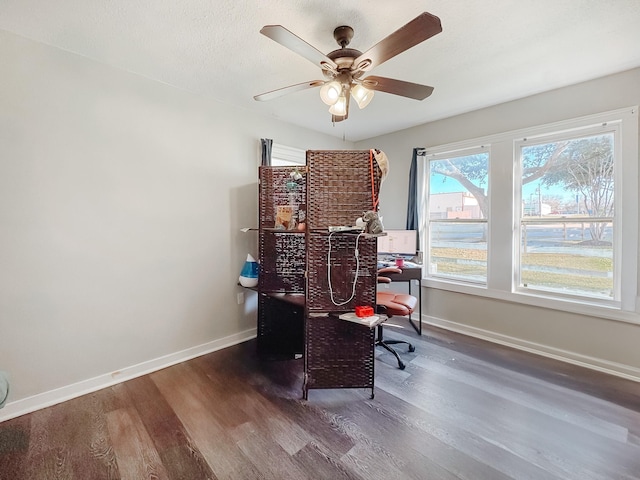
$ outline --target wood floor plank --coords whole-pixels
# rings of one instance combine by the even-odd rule
[[[503,368],[493,367],[485,362],[474,361],[461,355],[457,355],[455,360],[444,364],[435,363],[424,357],[418,356],[411,361],[412,365],[423,368],[428,368],[432,373],[464,383],[470,387],[481,390],[500,398],[540,412],[564,422],[569,422],[575,425],[611,439],[625,442],[628,432],[627,428],[600,418],[596,410],[581,411],[579,406],[584,402],[576,402],[576,408],[570,411],[563,408],[558,408],[558,396],[562,396],[566,400],[581,393],[555,385],[546,385],[539,381],[534,383],[531,378],[517,372],[512,372]],[[541,387],[534,393],[528,392],[524,389],[531,389],[533,383]]]
[[[0,423],[0,480],[12,480],[24,478],[26,466],[26,459],[28,451],[30,438],[31,422],[32,416],[28,415],[23,416]]]
[[[319,479],[346,480],[365,480],[366,477],[359,475],[347,467],[343,462],[324,446],[315,442],[310,442],[292,456],[296,462],[304,471],[313,472],[314,478]]]
[[[233,402],[237,408],[243,411],[251,418],[253,423],[259,426],[264,430],[269,431],[272,439],[276,443],[290,455],[293,455],[306,446],[314,438],[313,434],[306,431],[295,422],[289,419],[286,414],[275,406],[265,397],[254,393],[251,395],[234,395]]]
[[[170,404],[187,431],[189,436],[198,447],[216,477],[220,479],[260,479],[264,477],[260,471],[254,467],[251,462],[237,446],[229,431],[221,425],[214,414],[215,406],[204,402],[201,393],[197,387],[184,382],[184,378],[181,374],[181,369],[165,369],[150,376],[164,397]]]
[[[66,402],[54,408],[45,409],[33,414],[31,425],[31,434],[25,478],[63,478],[67,479],[80,478],[110,479],[118,478],[118,471],[113,454],[110,450],[110,441],[107,437],[100,403],[90,394],[72,402]]]
[[[135,409],[131,407],[115,410],[107,413],[107,426],[112,440],[116,458],[122,478],[158,480],[169,479],[168,474],[153,443]]]
[[[305,472],[294,460],[271,436],[267,430],[256,425],[251,421],[232,429],[231,435],[239,448],[244,454],[260,471],[263,478],[273,480],[310,480],[315,478],[314,472]]]
[[[292,423],[299,426],[303,432],[312,432],[316,442],[322,444],[335,455],[342,456],[354,446],[353,440],[340,429],[338,425],[332,423],[324,410],[316,407],[313,402],[303,401],[301,397],[302,373],[302,359],[294,360],[265,362],[258,358],[249,343],[239,346],[238,355],[230,356],[210,356],[202,357],[200,364],[205,366],[202,371],[208,370],[218,372],[224,371],[223,376],[233,382],[237,382],[241,379],[245,386],[250,385],[253,392],[257,391],[264,398],[269,398],[272,406],[285,413]],[[323,391],[314,391],[314,395]],[[350,393],[349,398],[354,399]]]
[[[343,404],[335,408],[329,406],[325,407],[334,410],[357,426],[359,431],[358,436],[362,438],[371,438],[379,442],[383,441],[388,455],[392,458],[403,458],[403,464],[398,466],[407,478],[469,478],[464,472],[473,472],[473,478],[488,478],[505,480],[512,477],[498,470],[482,458],[475,457],[460,449],[460,443],[454,446],[449,443],[449,437],[455,434],[449,428],[444,439],[430,433],[428,429],[420,428],[416,420],[422,414],[400,400],[381,392],[374,400],[364,400],[363,405],[356,406],[353,402]],[[548,478],[537,469],[533,477],[537,480]],[[526,471],[520,463],[518,471],[523,477]],[[411,416],[407,415],[408,409]]]
[[[595,436],[587,435],[582,426],[569,425],[564,421],[551,418],[545,413],[537,412],[505,400],[475,387],[463,387],[449,376],[438,376],[435,367],[429,383],[416,379],[401,383],[392,378],[390,387],[395,395],[406,399],[413,397],[418,405],[433,413],[461,424],[465,423],[474,431],[500,440],[505,448],[509,448],[533,462],[537,462],[558,476],[583,475],[579,478],[599,478],[603,475],[633,475],[634,469],[640,472],[640,464],[631,458],[640,458],[640,453],[626,445]],[[568,416],[572,413],[575,404],[570,401],[562,407]],[[546,435],[547,431],[555,431],[555,436]],[[538,385],[530,391],[537,393]],[[412,371],[413,362],[406,369]],[[460,412],[469,414],[461,418]],[[496,428],[502,432],[501,439]],[[618,455],[625,460],[617,460]]]
[[[556,402],[561,405],[567,402],[573,405],[572,413],[594,418],[615,437],[621,437],[622,428],[618,428],[622,423],[625,430],[637,434],[637,413],[640,408],[640,387],[638,383],[519,351],[456,334],[446,332],[446,341],[436,340],[430,336],[425,336],[421,339],[394,333],[397,338],[410,339],[419,346],[410,363],[421,366],[432,371],[440,365],[451,367],[470,374],[468,378],[477,377],[477,380],[488,380],[487,377],[493,377],[497,392],[509,387],[517,391],[529,389],[550,397],[550,402]],[[455,341],[460,338],[464,338],[464,344],[459,347]],[[440,339],[442,335],[437,329],[434,337]],[[619,396],[612,395],[612,391],[620,392]],[[581,375],[574,375],[575,370]]]
[[[548,438],[538,426],[543,416],[511,404],[501,402],[494,398],[489,399],[477,391],[465,390],[465,395],[461,396],[456,384],[444,378],[431,378],[432,382],[427,383],[412,376],[410,381],[395,382],[393,378],[380,379],[378,385],[387,392],[404,399],[434,416],[445,419],[450,425],[463,425],[466,430],[482,438],[493,438],[495,443],[562,478],[571,478],[570,475],[582,474],[581,478],[591,478],[589,468],[585,465],[590,459],[583,459],[574,444],[580,440],[578,432],[572,432],[569,437]],[[516,417],[518,421],[512,421]]]
[[[475,359],[491,363],[513,371],[518,371],[534,379],[543,380],[548,384],[560,385],[585,394],[594,399],[602,399],[637,412],[640,407],[640,398],[638,394],[638,383],[633,381],[559,361],[552,358],[537,355],[440,329],[432,327],[427,330],[422,338],[414,337],[407,327],[400,332],[408,335],[420,342],[427,342],[425,346],[438,345],[445,347],[453,358],[459,353],[465,354]]]
[[[356,404],[345,391],[327,390],[318,392],[314,396],[315,403],[326,411],[326,415],[348,435],[353,438],[354,447],[341,459],[354,470],[366,478],[398,478],[419,479],[424,478],[428,471],[428,478],[439,479],[453,479],[458,477],[422,455],[410,439],[406,437],[407,431],[395,432],[400,435],[393,434],[380,428],[381,424],[377,409],[371,407],[376,401],[369,401],[367,394]]]
[[[287,414],[290,419],[298,425],[306,432],[312,432],[315,443],[321,445],[335,457],[340,457],[348,452],[355,445],[354,441],[335,419],[330,413],[314,404],[310,402],[306,402],[300,399],[285,398],[277,396],[269,396],[271,402]],[[268,392],[261,390],[262,396],[268,396]]]
[[[371,480],[376,479],[487,480],[640,480],[640,384],[431,327],[420,338],[403,319],[391,319],[398,326],[384,329],[387,338],[409,339],[417,348],[411,353],[399,348],[407,369],[399,370],[393,356],[377,348],[375,399],[371,399],[369,389],[312,390],[307,401],[302,399],[302,360],[266,360],[258,356],[253,340],[0,424],[0,480],[77,479],[230,479],[293,478]]]
[[[68,451],[65,447],[58,444],[55,439],[52,439],[43,433],[40,422],[34,423],[31,438],[30,446],[27,458],[27,468],[25,474],[25,478],[39,480],[50,479],[73,478],[72,470],[68,461]]]
[[[215,476],[206,461],[169,404],[148,375],[127,382],[126,387],[128,394],[153,442],[170,479],[214,479]]]
[[[233,377],[226,379],[227,374],[219,371],[209,371],[198,369],[198,362],[190,362],[188,365],[184,364],[176,366],[175,370],[179,371],[179,379],[173,379],[182,388],[188,388],[199,402],[210,407],[211,414],[215,417],[220,425],[225,428],[233,428],[251,420],[244,412],[236,407],[234,399],[239,394],[249,392],[249,388],[245,385],[239,385],[238,379]]]
[[[560,480],[560,478],[542,469],[507,450],[497,447],[494,443],[467,430],[464,424],[450,422],[437,415],[433,415],[411,405],[384,391],[379,391],[375,399],[369,402],[369,406],[377,415],[377,421],[368,423],[370,430],[367,434],[385,438],[392,444],[405,449],[413,448],[422,454],[413,462],[420,462],[430,468],[423,456],[465,479],[465,470],[459,471],[461,465],[466,465],[476,478],[480,478],[480,471],[486,469],[481,465],[490,465],[492,469],[487,471],[489,478],[513,478],[535,480]],[[493,469],[498,469],[500,473],[495,473]]]
[[[106,412],[100,392],[81,397],[72,403],[66,403],[61,406],[67,408],[67,418],[65,422],[76,422],[76,430],[73,436],[68,433],[62,436],[59,441],[68,443],[71,447],[73,454],[72,458],[74,469],[74,479],[90,478],[98,480],[114,480],[120,478],[119,471],[106,421]]]
[[[357,443],[346,455],[341,458],[342,462],[354,471],[365,478],[373,480],[380,480],[410,478],[402,472],[402,465],[398,465],[398,461],[392,457],[391,458],[385,450],[372,449],[370,443]]]
[[[611,385],[611,376],[571,366],[579,375],[556,375],[553,371],[534,376],[521,373],[531,368],[520,368],[517,363],[494,363],[473,357],[469,352],[456,354],[453,358],[447,348],[430,344],[430,360],[417,356],[410,364],[427,369],[433,374],[449,371],[447,376],[502,398],[538,411],[544,414],[543,421],[538,427],[547,425],[548,417],[555,418],[557,426],[565,426],[567,422],[578,428],[578,441],[575,449],[593,450],[591,457],[597,462],[597,456],[620,467],[621,475],[638,468],[636,463],[615,459],[623,451],[622,457],[637,455],[636,445],[631,441],[640,427],[638,412],[640,408],[640,388],[637,383],[618,378],[617,389],[624,391],[619,402],[602,394],[592,395],[595,386],[590,382],[595,378],[604,377],[604,385]],[[450,359],[443,362],[433,361],[434,355],[438,355],[440,349],[445,359],[448,354]],[[568,368],[567,364],[555,363],[558,369],[564,372]],[[581,429],[591,430],[595,436],[580,434]],[[590,448],[580,444],[583,440],[587,442],[593,437]],[[541,359],[533,355],[535,362],[525,362],[528,366]],[[500,346],[494,350],[511,350]],[[607,440],[615,440],[621,443],[617,445]],[[514,357],[524,352],[515,352]],[[597,437],[604,436],[606,440]]]

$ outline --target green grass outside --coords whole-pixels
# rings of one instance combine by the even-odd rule
[[[531,286],[558,288],[589,292],[605,292],[613,289],[613,278],[606,276],[594,276],[589,272],[611,272],[613,267],[612,258],[590,257],[572,254],[534,253],[523,254],[522,262],[524,266],[533,267],[535,270],[524,270],[522,274],[522,282]],[[432,262],[437,263],[438,272],[455,276],[486,276],[486,266],[487,254],[486,250],[454,248],[433,248],[432,253]],[[534,267],[559,269],[566,268],[567,272],[555,272],[538,270]],[[464,260],[482,262],[478,264],[470,263],[458,263],[458,260]]]

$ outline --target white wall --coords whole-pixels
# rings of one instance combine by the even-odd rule
[[[255,293],[244,306],[236,304],[237,278],[247,252],[255,253],[256,235],[239,233],[240,226],[257,226],[257,169],[261,137],[304,149],[353,149],[352,144],[225,106],[187,92],[0,31],[0,369],[10,372],[12,389],[9,404],[0,413],[0,419],[193,355],[255,336]]]
[[[640,325],[564,312],[425,287],[423,294],[423,313],[428,321],[436,325],[519,347],[640,380]],[[430,147],[608,111],[640,104],[640,68],[629,71],[442,120],[392,134],[371,139],[356,144],[356,148],[367,148],[372,145],[385,151],[391,163],[391,171],[381,190],[381,205],[384,215],[386,228],[403,228],[406,214],[406,186],[413,147]],[[636,162],[640,160],[635,158],[628,161]]]
[[[256,332],[253,304],[236,305],[236,279],[247,251],[255,251],[255,235],[239,233],[239,227],[256,224],[256,179],[260,137],[273,138],[276,142],[305,149],[382,148],[391,160],[391,173],[383,185],[381,203],[386,228],[404,228],[409,161],[414,146],[430,146],[640,104],[640,70],[635,70],[361,142],[357,146],[270,119],[261,118],[177,89],[0,31],[0,368],[11,373],[12,390],[9,404],[0,413],[0,420],[171,362],[248,338]],[[435,324],[640,377],[640,330],[639,326],[426,288],[424,312]]]

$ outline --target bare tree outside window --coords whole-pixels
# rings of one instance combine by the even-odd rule
[[[612,299],[615,291],[614,284],[613,238],[615,177],[614,172],[614,133],[571,138],[560,141],[523,146],[521,150],[522,179],[521,186],[523,209],[521,220],[520,287],[555,291],[570,295],[585,296]]]
[[[565,145],[562,152],[541,179],[541,183],[548,187],[561,187],[564,191],[575,195],[578,214],[582,212],[588,217],[613,217],[614,211],[614,173],[613,134],[607,134],[573,140],[569,142],[563,142]],[[595,243],[604,241],[606,223],[592,222],[589,225],[591,237]]]
[[[525,141],[520,150],[520,195],[522,202],[520,221],[521,240],[519,274],[521,287],[557,291],[571,295],[612,298],[614,294],[613,276],[614,174],[614,132],[597,135],[570,137],[557,141],[531,144]],[[489,216],[488,166],[489,154],[484,152],[434,159],[429,162],[429,224],[430,266],[432,275],[486,283],[486,222]]]
[[[433,276],[475,283],[486,284],[487,278],[487,245],[488,195],[488,174],[489,152],[483,152],[437,159],[429,161],[429,252],[429,272]]]

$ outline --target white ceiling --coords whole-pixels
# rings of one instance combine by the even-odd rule
[[[0,28],[98,61],[131,72],[264,115],[346,139],[356,141],[582,81],[640,66],[640,0],[435,0],[431,1],[347,0],[336,2],[317,0],[0,0]],[[259,33],[261,26],[279,23],[324,53],[337,49],[332,32],[336,26],[348,24],[356,31],[350,46],[363,52],[425,10],[441,18],[443,32],[377,67],[371,73],[435,87],[434,93],[422,102],[379,92],[365,110],[351,109],[349,120],[332,126],[326,106],[319,100],[318,89],[310,89],[267,102],[253,101],[254,95],[294,84],[322,78],[319,67]]]

